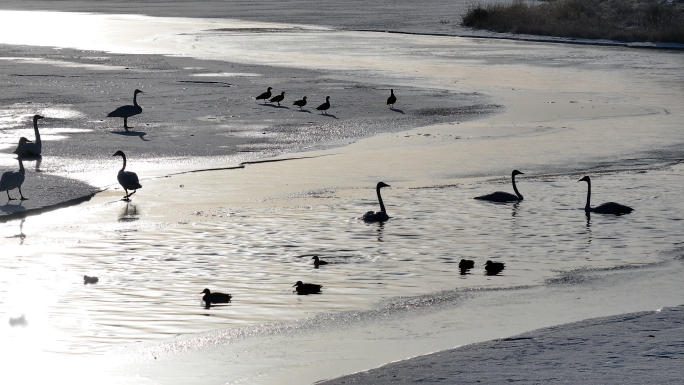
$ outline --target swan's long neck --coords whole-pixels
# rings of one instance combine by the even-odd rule
[[[18,150],[17,153],[18,160],[19,164],[19,172],[23,174],[24,172],[25,174],[25,170],[22,159],[22,154],[21,156],[22,150],[23,145],[24,144],[20,145]]]
[[[137,91],[135,94],[134,92],[134,104],[137,108],[138,105],[137,100],[137,93],[138,95]]]
[[[523,197],[519,192],[516,186],[515,178],[515,174],[513,174],[512,177],[512,181],[513,189],[516,195],[518,196],[519,200],[523,200],[524,199]]]
[[[41,144],[41,140],[39,131],[38,126],[38,119],[33,118],[35,119],[33,121],[34,127],[34,131],[36,140],[35,141],[36,143],[40,145]]]
[[[589,180],[587,180],[588,189],[585,210],[587,212],[591,211],[590,201],[591,189],[591,181]]]
[[[386,213],[386,211],[381,195],[380,191],[380,187],[376,187],[376,191],[380,206],[382,212],[385,213]]]
[[[126,156],[122,154],[121,156],[122,156],[123,161],[123,165],[120,171],[124,171],[126,167]]]

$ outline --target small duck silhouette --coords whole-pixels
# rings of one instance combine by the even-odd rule
[[[505,267],[505,264],[500,262],[493,262],[489,259],[485,264],[486,275],[496,275],[503,271]]]
[[[230,303],[231,301],[232,295],[223,293],[217,292],[212,293],[209,288],[205,288],[200,294],[205,294],[202,299],[205,303],[207,308],[209,308],[211,304],[216,303]]]
[[[312,257],[312,258],[314,261],[314,267],[317,268],[321,265],[326,265],[329,263],[326,261],[322,260],[321,261],[317,255],[315,256]]]
[[[26,319],[24,314],[23,313],[20,317],[14,318],[10,317],[9,319],[9,323],[11,327],[15,327],[19,326],[24,327],[24,328],[28,326],[28,322]]]
[[[322,285],[313,284],[309,283],[302,283],[302,281],[297,281],[295,285],[292,286],[295,287],[296,285],[296,291],[298,295],[300,295],[317,294],[321,292]]]
[[[307,102],[307,97],[305,96],[300,100],[298,100],[293,103],[293,105],[298,106],[302,111],[302,107],[306,106]]]
[[[84,282],[84,286],[86,284],[94,284],[98,282],[100,278],[93,276],[84,275],[83,278]]]

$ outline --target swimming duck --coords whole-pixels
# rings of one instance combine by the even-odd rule
[[[459,263],[458,267],[460,268],[458,269],[470,269],[474,268],[474,261],[472,260],[468,260],[462,259]]]
[[[84,275],[83,280],[84,278],[84,284],[94,284],[98,282],[99,280],[99,278],[94,276],[90,276]]]
[[[621,215],[630,213],[634,210],[632,208],[615,202],[610,202],[604,203],[592,209],[590,205],[591,185],[591,181],[589,176],[585,176],[577,182],[586,181],[588,186],[587,198],[585,208],[585,212],[588,213],[592,212],[600,214],[606,214]]]
[[[271,98],[272,94],[271,92],[272,88],[273,87],[268,87],[266,92],[264,92],[256,97],[256,99],[257,101],[263,99],[265,103],[267,99]]]
[[[120,117],[124,118],[124,127],[126,131],[131,127],[127,126],[127,118],[140,114],[142,111],[142,107],[137,104],[137,94],[144,92],[136,88],[134,94],[133,105],[128,105],[122,106],[116,109],[107,115],[107,117]]]
[[[216,303],[231,303],[232,294],[226,294],[218,292],[211,293],[210,289],[206,288],[199,294],[205,294],[202,299],[206,303],[206,307],[210,307],[211,304]]]
[[[484,264],[487,276],[488,275],[496,275],[501,272],[505,268],[505,264],[500,262],[493,262],[489,260]]]
[[[322,285],[313,284],[309,283],[302,283],[302,281],[297,281],[295,285],[292,286],[295,287],[296,285],[296,291],[298,295],[300,295],[317,294],[321,292]]]
[[[321,265],[326,265],[329,263],[326,261],[322,260],[321,261],[317,255],[315,256],[312,257],[312,258],[314,261],[314,267],[318,268]]]
[[[516,186],[515,177],[517,175],[523,175],[525,174],[517,170],[513,170],[511,178],[512,178],[512,182],[513,188],[515,195],[505,192],[500,191],[485,195],[473,198],[479,200],[484,200],[494,202],[506,202],[523,201],[523,196],[519,192]]]

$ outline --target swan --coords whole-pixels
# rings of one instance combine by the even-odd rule
[[[277,102],[278,104],[278,106],[280,106],[280,102],[284,100],[284,97],[285,93],[283,90],[280,95],[276,95],[276,96],[270,99],[270,103]]]
[[[256,97],[256,99],[257,101],[261,99],[263,99],[265,104],[267,99],[271,98],[272,94],[271,92],[272,88],[273,87],[268,87],[266,92],[264,92]]]
[[[297,281],[295,285],[292,286],[295,287],[296,285],[296,291],[298,295],[300,295],[317,294],[321,292],[322,285],[313,284],[309,283],[302,283],[302,281]]]
[[[210,289],[206,288],[199,294],[205,294],[202,299],[205,303],[207,308],[213,303],[231,303],[232,294],[226,294],[218,292],[211,293]]]
[[[84,278],[84,284],[94,284],[98,282],[99,280],[99,278],[94,276],[90,276],[84,275],[83,280]]]
[[[18,144],[17,151],[17,156],[19,164],[19,171],[5,171],[0,178],[0,191],[7,191],[8,200],[15,200],[9,196],[9,191],[16,188],[20,191],[21,200],[28,200],[22,195],[21,186],[25,179],[25,171],[22,160],[23,146],[31,141],[24,137],[21,137]]]
[[[591,185],[591,181],[589,176],[585,176],[577,182],[586,181],[588,186],[587,199],[585,208],[585,212],[589,213],[592,212],[602,214],[610,214],[619,215],[631,213],[634,210],[630,207],[613,202],[604,203],[592,209],[590,205]]]
[[[393,108],[393,107],[397,99],[393,92],[393,89],[391,89],[391,95],[388,97],[387,101],[387,105],[391,107],[389,108]]]
[[[300,100],[298,100],[293,103],[293,105],[299,106],[300,110],[307,104],[307,97],[305,96]]]
[[[496,275],[501,272],[505,268],[505,264],[500,262],[493,262],[489,260],[484,264],[487,276],[488,275]]]
[[[516,195],[511,194],[506,192],[499,191],[486,195],[476,197],[473,199],[495,202],[505,202],[522,201],[524,198],[519,192],[516,186],[515,177],[517,175],[523,175],[525,174],[517,170],[514,170],[511,177],[512,181],[513,189]]]
[[[37,114],[33,116],[33,123],[35,135],[35,142],[31,143],[27,143],[22,147],[21,152],[23,156],[40,156],[42,149],[42,143],[38,127],[37,120],[45,118],[42,116]],[[21,148],[17,147],[17,149],[12,153],[18,154]]]
[[[381,211],[376,212],[372,211],[368,211],[363,215],[362,219],[367,222],[375,222],[388,221],[389,217],[386,212],[380,192],[381,187],[391,187],[383,182],[379,182],[376,187],[376,191]]]
[[[312,258],[314,261],[314,267],[317,268],[322,265],[327,265],[328,263],[327,261],[321,260],[320,260],[318,256],[313,256]]]
[[[142,108],[137,103],[137,93],[143,93],[143,91],[136,89],[134,93],[133,105],[122,106],[111,112],[106,117],[120,117],[124,118],[124,127],[127,132],[129,128],[133,128],[127,126],[127,118],[140,114],[142,112]]]
[[[124,189],[126,193],[124,200],[128,200],[130,196],[134,194],[138,189],[143,187],[140,185],[138,177],[136,173],[129,171],[125,171],[126,165],[126,156],[120,149],[112,156],[121,156],[123,159],[123,166],[119,171],[117,175],[117,179],[120,184]],[[128,191],[130,189],[135,191],[129,194]]]
[[[316,108],[316,110],[323,111],[322,113],[322,115],[324,111],[327,116],[327,110],[331,107],[329,101],[330,97],[328,96],[326,96],[326,102],[320,105]]]

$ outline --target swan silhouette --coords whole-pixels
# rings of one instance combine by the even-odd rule
[[[293,103],[293,105],[297,106],[301,109],[300,110],[307,104],[307,97],[305,96],[300,100],[298,100]]]
[[[200,294],[205,294],[202,299],[204,301],[207,308],[214,303],[230,303],[232,298],[232,294],[226,294],[218,292],[212,293],[209,288],[205,288]]]
[[[33,116],[33,122],[35,137],[36,137],[35,142],[29,143],[24,144],[21,150],[21,155],[26,156],[40,156],[42,149],[42,143],[38,127],[37,120],[45,118],[42,116],[37,114]],[[20,148],[19,147],[12,153],[19,154]]]
[[[326,102],[320,105],[316,108],[316,110],[323,111],[322,114],[325,113],[327,116],[327,111],[331,106],[329,102],[330,97],[328,96],[326,96]]]
[[[22,160],[23,146],[31,141],[24,137],[21,137],[18,144],[17,151],[17,156],[19,164],[19,171],[5,171],[0,178],[0,191],[7,191],[8,200],[16,200],[10,197],[9,190],[17,188],[20,193],[21,200],[28,200],[22,195],[21,186],[25,179],[25,171]]]
[[[321,261],[317,255],[315,256],[314,256],[311,258],[315,261],[313,263],[315,268],[317,268],[322,265],[326,265],[329,263],[326,261],[322,260]]]
[[[365,222],[377,222],[388,221],[389,217],[386,212],[386,210],[381,196],[380,189],[383,187],[391,187],[383,182],[379,182],[376,186],[376,191],[381,211],[376,212],[374,211],[369,211],[364,214],[362,218]]]
[[[500,191],[485,195],[476,197],[473,199],[495,202],[507,202],[522,201],[524,198],[519,192],[516,186],[515,177],[516,175],[525,174],[517,170],[514,170],[511,175],[513,188],[515,195],[505,192]]]
[[[271,104],[272,103],[275,102],[280,106],[280,102],[284,100],[284,97],[285,93],[283,90],[280,95],[276,95],[276,96],[270,99]]]
[[[585,212],[588,213],[592,212],[600,214],[606,214],[621,215],[630,213],[634,210],[632,208],[615,202],[610,202],[604,203],[592,209],[590,205],[591,187],[591,180],[589,176],[585,176],[577,182],[583,181],[587,182],[588,188],[586,204],[585,208]]]
[[[124,189],[126,193],[124,200],[129,200],[129,197],[135,193],[137,189],[142,188],[142,186],[140,185],[138,177],[136,173],[129,171],[125,171],[126,165],[126,157],[124,153],[119,149],[113,156],[121,156],[123,159],[123,166],[119,171],[117,175],[117,179],[120,184]],[[128,190],[135,190],[129,194]]]
[[[128,105],[122,106],[111,112],[106,117],[120,117],[124,118],[124,127],[126,131],[131,127],[127,126],[127,118],[140,114],[142,111],[142,107],[139,106],[137,102],[137,93],[143,93],[143,91],[136,89],[134,93],[133,105]]]
[[[391,89],[391,94],[388,98],[387,100],[387,104],[390,108],[394,108],[393,107],[397,99],[393,92],[393,89]]]
[[[268,87],[266,92],[264,92],[256,97],[256,99],[257,101],[261,99],[263,99],[265,104],[267,99],[271,98],[272,94],[271,92],[272,88],[273,87]]]
[[[317,294],[321,292],[322,285],[313,284],[309,283],[302,283],[302,281],[297,281],[295,285],[292,286],[295,287],[296,285],[296,291],[298,295],[300,295]]]

